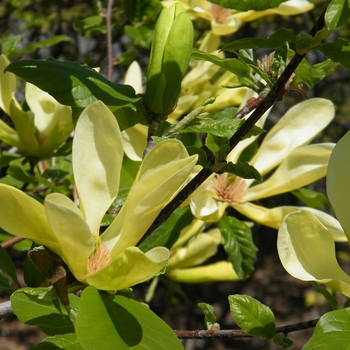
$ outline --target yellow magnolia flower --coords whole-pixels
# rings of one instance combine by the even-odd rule
[[[168,250],[162,246],[143,253],[135,246],[152,223],[160,211],[182,187],[196,162],[196,156],[189,157],[182,143],[176,140],[167,140],[155,146],[147,155],[141,165],[125,203],[115,219],[103,234],[99,235],[100,224],[103,216],[118,194],[123,151],[121,134],[115,117],[102,102],[97,101],[85,108],[78,120],[73,143],[73,170],[80,203],[79,208],[67,197],[58,193],[49,194],[45,199],[44,205],[11,186],[0,184],[0,227],[14,235],[30,239],[51,249],[63,259],[77,280],[103,290],[119,290],[147,280],[160,272],[166,264],[169,256]]]
[[[300,103],[292,107],[267,134],[256,154],[250,162],[263,176],[269,173],[277,167],[273,174],[262,183],[252,186],[252,180],[242,179],[236,176],[225,174],[213,176],[196,190],[192,196],[190,205],[193,214],[198,218],[205,221],[214,222],[220,220],[226,208],[230,206],[253,221],[278,229],[286,213],[299,209],[299,207],[285,206],[270,209],[251,203],[258,200],[297,189],[309,184],[325,176],[328,162],[334,144],[327,143],[307,145],[334,117],[334,107],[330,101],[319,98],[314,98]],[[322,220],[332,225],[335,231],[339,232],[339,227],[329,215],[317,211]],[[228,157],[228,161],[236,162],[244,148],[238,145]],[[244,146],[253,141],[249,139],[242,142]]]
[[[224,260],[209,264],[203,265],[206,261],[217,253],[218,247],[221,243],[221,232],[216,228],[204,233],[200,233],[204,225],[203,221],[196,219],[191,225],[183,229],[179,238],[171,249],[171,256],[165,274],[166,276],[175,281],[183,283],[199,283],[219,281],[236,281],[240,279],[235,272],[230,262]]]
[[[308,211],[300,210],[286,216],[279,231],[277,244],[279,256],[282,263],[287,272],[296,278],[306,281],[316,281],[338,291],[348,297],[350,297],[350,276],[345,273],[338,264],[335,252],[335,242],[338,239],[332,234],[332,230],[321,222],[317,217]],[[336,145],[331,155],[328,168],[327,177],[327,191],[329,199],[344,231],[343,235],[350,243],[350,219],[349,215],[350,195],[350,185],[349,181],[350,163],[349,151],[350,147],[350,131]]]
[[[48,156],[65,141],[73,129],[71,108],[60,104],[51,96],[28,82],[25,89],[26,101],[30,109],[29,111],[24,111],[14,96],[16,85],[16,79],[15,75],[9,72],[4,73],[4,69],[10,64],[8,60],[4,55],[0,55],[0,108],[12,119],[15,129],[12,128],[0,120],[0,140],[12,146],[16,147],[21,154],[40,158],[44,158]]]
[[[306,0],[291,0],[281,3],[278,7],[262,11],[254,11],[252,10],[243,12],[224,8],[205,0],[179,0],[183,5],[185,9],[193,19],[200,18],[210,21],[211,27],[211,31],[216,35],[227,35],[235,32],[246,22],[252,21],[258,18],[274,14],[286,16],[295,15],[309,11],[315,6]],[[165,6],[169,7],[174,1],[162,1]]]

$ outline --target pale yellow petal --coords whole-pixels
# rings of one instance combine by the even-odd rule
[[[170,201],[181,188],[187,179],[196,163],[197,159],[197,155],[189,157],[185,148],[182,143],[176,140],[167,140],[156,145],[147,155],[142,163],[137,179],[130,191],[125,204],[116,218],[102,236],[104,242],[110,241],[108,245],[113,245],[119,240],[117,249],[121,252],[128,246],[136,244],[152,223],[166,203]],[[121,233],[121,237],[117,236]]]
[[[1,140],[7,144],[16,147],[20,149],[23,148],[17,132],[1,120],[0,121],[0,140]]]
[[[10,64],[10,62],[3,53],[0,57],[0,108],[8,115],[10,115],[10,104],[15,92],[16,86],[16,78],[14,74],[9,72],[4,72],[5,68]]]
[[[234,205],[234,209],[253,221],[270,227],[278,229],[286,215],[292,212],[297,211],[301,209],[307,211],[312,212],[325,227],[327,227],[328,231],[332,234],[334,241],[339,242],[347,242],[347,238],[344,233],[341,226],[338,221],[334,217],[319,210],[307,207],[289,206],[283,206],[271,208],[272,209],[267,208],[247,202],[248,203]]]
[[[62,251],[61,257],[67,264],[70,270],[79,281],[83,282],[85,277],[88,273],[88,266],[87,264],[90,254],[94,251],[95,247],[94,241],[89,227],[82,216],[79,210],[69,198],[59,193],[54,193],[47,196],[44,204],[47,218],[51,228]]]
[[[282,264],[289,274],[296,278],[307,281],[311,281],[315,280],[339,290],[350,298],[350,278],[340,267],[336,259],[334,242],[332,236],[329,232],[318,220],[312,213],[305,211],[298,211],[288,215],[282,224],[278,234],[277,246],[280,259]]]
[[[20,237],[30,239],[51,249],[59,254],[61,250],[55,237],[48,223],[43,205],[31,197],[16,188],[4,184],[0,184],[0,227],[11,234]]]
[[[104,214],[118,193],[121,167],[123,154],[123,147],[121,134],[115,118],[108,108],[101,101],[96,101],[85,108],[78,120],[73,143],[73,170],[80,201],[80,207],[92,232],[99,232],[100,223]]]
[[[233,268],[231,263],[227,261],[219,261],[219,262],[207,265],[192,268],[180,269],[175,269],[170,271],[167,275],[170,278],[175,281],[183,283],[201,283],[223,281],[239,281],[240,279],[235,272]]]
[[[246,201],[252,201],[283,193],[291,191],[305,186],[325,176],[326,175],[329,158],[333,148],[334,148],[334,144],[330,143],[323,143],[321,144],[313,144],[297,148],[285,159],[271,176],[264,182],[255,186],[250,187],[244,199]]]
[[[134,126],[126,129],[121,132],[122,137],[123,141],[123,145],[124,151],[128,158],[134,161],[141,161],[143,157],[143,154],[147,145],[148,126],[137,124]]]
[[[200,233],[188,243],[188,245],[182,248],[177,249],[173,254],[169,260],[169,264],[167,268],[167,272],[173,269],[196,266],[201,264],[211,257],[216,254],[217,250],[217,245],[211,236],[205,233]]]
[[[350,131],[344,137],[339,140],[332,153],[330,158],[327,175],[327,193],[330,201],[335,211],[335,213],[350,241],[350,176],[349,178],[350,170]]]
[[[139,94],[143,93],[142,78],[142,74],[140,66],[137,61],[133,61],[130,65],[125,75],[124,84],[132,86],[137,94]]]
[[[169,250],[163,247],[158,247],[151,250],[144,254],[136,247],[129,247],[120,254],[111,257],[111,262],[105,267],[91,275],[87,276],[85,282],[102,290],[120,290],[148,280],[158,274],[165,266],[169,257]]]
[[[258,151],[250,163],[263,175],[266,174],[279,164],[296,148],[309,143],[323,129],[330,123],[334,116],[335,110],[331,101],[320,98],[313,98],[297,104],[288,110],[286,113],[266,135]]]

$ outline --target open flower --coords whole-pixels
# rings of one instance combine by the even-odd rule
[[[49,248],[63,259],[77,280],[103,290],[119,290],[147,280],[160,272],[166,264],[169,256],[168,250],[162,246],[143,253],[135,246],[152,223],[161,210],[172,198],[183,185],[196,163],[196,156],[189,157],[182,143],[176,140],[167,140],[155,146],[147,155],[141,165],[125,203],[115,219],[103,234],[99,234],[100,224],[103,216],[118,194],[123,152],[122,137],[115,117],[102,102],[97,101],[85,108],[78,120],[73,143],[73,170],[80,203],[79,208],[67,197],[58,193],[48,194],[43,205],[17,189],[7,185],[0,184],[0,227],[14,235],[30,239]]]
[[[280,259],[284,267],[293,277],[306,281],[316,281],[330,287],[349,297],[350,297],[350,276],[345,273],[338,264],[335,253],[335,247],[334,243],[337,239],[332,233],[328,226],[323,224],[316,216],[309,212],[304,210],[300,210],[286,216],[278,233],[278,237],[277,246]],[[350,144],[350,131],[336,145],[331,155],[328,168],[327,177],[327,194],[337,216],[344,231],[344,235],[350,243],[350,219],[349,215],[350,201],[350,185],[349,181],[350,165],[350,158],[349,154]]]
[[[234,175],[224,174],[213,176],[196,190],[191,198],[191,210],[196,217],[204,221],[215,222],[219,220],[229,205],[239,212],[254,221],[278,229],[286,214],[299,209],[299,207],[289,206],[283,206],[270,209],[255,204],[251,202],[297,189],[309,184],[325,176],[328,162],[334,144],[328,143],[306,145],[334,118],[334,107],[330,101],[319,98],[314,98],[300,103],[292,107],[267,134],[256,154],[250,162],[263,176],[277,168],[267,180],[259,184],[252,186],[252,180],[242,179]],[[239,144],[228,157],[228,161],[236,162],[243,149]],[[317,211],[322,220],[329,223],[333,222],[334,230],[339,232],[339,228],[330,215]],[[242,142],[246,146],[249,141],[249,139]]]
[[[39,158],[44,158],[48,156],[65,141],[73,129],[71,107],[61,105],[52,96],[27,82],[25,90],[26,101],[30,109],[29,111],[24,111],[14,96],[16,85],[16,79],[15,75],[9,72],[4,73],[4,69],[10,64],[8,60],[4,55],[0,55],[0,108],[12,119],[15,129],[0,120],[0,139],[6,143],[17,148],[20,153],[27,156],[33,156]]]
[[[288,16],[295,15],[309,11],[313,8],[313,4],[305,0],[289,0],[284,2],[277,7],[261,11],[254,11],[252,10],[243,12],[224,8],[218,5],[205,0],[180,0],[186,10],[193,19],[200,18],[210,21],[211,29],[212,32],[217,35],[227,35],[235,32],[246,22],[252,21],[258,18],[274,14]],[[162,1],[166,6],[170,6],[174,1]]]

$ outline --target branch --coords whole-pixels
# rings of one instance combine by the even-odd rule
[[[178,330],[180,331],[175,330],[175,333],[179,339],[197,339],[220,338],[249,338],[254,337],[239,329],[233,330]],[[276,329],[276,333],[283,333],[286,335],[291,332],[293,332],[311,328],[314,328],[319,320],[320,319],[315,319],[304,322],[278,327]]]
[[[0,304],[0,319],[13,315],[13,311],[11,306],[11,302],[10,301],[6,301]]]
[[[111,21],[113,4],[113,0],[108,0],[107,10],[106,15],[107,38],[107,46],[108,66],[108,70],[107,75],[108,81],[112,79],[113,62],[112,43],[112,34]]]
[[[273,87],[269,92],[264,99],[259,98],[257,102],[257,107],[250,117],[244,122],[230,140],[230,150],[232,150],[244,137],[260,118],[274,103],[282,98],[286,91],[286,85],[289,79],[307,53],[305,54],[296,53],[281,75],[278,79]],[[173,211],[181,205],[213,172],[208,168],[203,168],[177,195],[169,204],[164,207],[147,232],[144,237],[146,237],[151,234],[154,230],[166,221]],[[327,8],[326,8],[308,34],[315,36],[317,32],[323,28],[325,24],[324,16]],[[214,160],[213,158],[208,161],[210,166],[213,165]]]
[[[24,239],[20,237],[13,237],[3,242],[0,243],[1,247],[5,249],[21,241],[22,240]]]

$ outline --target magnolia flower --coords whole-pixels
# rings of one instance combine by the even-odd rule
[[[217,262],[203,265],[206,261],[217,253],[218,248],[221,243],[221,232],[216,228],[205,233],[201,233],[204,223],[200,220],[195,219],[193,223],[184,229],[183,229],[179,238],[171,249],[171,256],[165,274],[166,276],[175,281],[185,283],[200,283],[218,281],[235,281],[240,280],[233,268],[231,262],[222,260]]]
[[[258,18],[274,14],[286,16],[295,15],[309,11],[313,8],[313,4],[305,0],[291,0],[281,3],[278,7],[261,11],[253,11],[253,10],[242,12],[235,10],[227,9],[205,0],[180,0],[186,10],[193,19],[200,18],[210,21],[211,27],[211,31],[216,35],[227,35],[235,32],[246,22],[252,21]],[[163,1],[163,4],[167,7],[171,5],[174,1]]]
[[[63,259],[77,280],[103,290],[119,290],[147,280],[160,272],[166,264],[169,256],[168,250],[163,247],[157,247],[145,253],[135,246],[150,226],[165,204],[169,202],[185,182],[196,162],[196,156],[189,157],[182,143],[176,140],[167,140],[155,146],[144,159],[125,202],[117,216],[103,234],[99,234],[100,224],[103,216],[118,194],[123,152],[121,134],[115,117],[102,102],[97,101],[85,108],[78,120],[73,143],[73,171],[80,204],[79,208],[67,197],[58,193],[48,194],[43,205],[24,193],[8,185],[0,184],[0,227],[14,235],[30,239],[49,248]]]
[[[279,256],[282,263],[287,272],[296,278],[306,281],[316,281],[325,285],[343,294],[350,298],[350,276],[345,273],[338,264],[335,253],[335,243],[336,239],[327,225],[325,225],[314,215],[308,211],[300,210],[286,216],[278,233],[278,239],[277,244]],[[331,155],[328,168],[327,177],[327,193],[336,215],[344,231],[344,235],[350,243],[350,219],[349,215],[350,195],[350,185],[349,181],[350,165],[350,158],[349,154],[350,144],[350,131],[336,145]]]
[[[8,60],[4,55],[0,55],[0,108],[12,119],[15,129],[0,120],[0,139],[6,143],[17,148],[20,153],[27,156],[33,156],[39,158],[44,158],[48,156],[65,141],[73,129],[71,107],[61,105],[52,96],[27,82],[25,90],[26,101],[30,109],[29,111],[24,111],[14,96],[16,85],[16,79],[15,75],[9,72],[4,73],[5,68],[10,64]]]
[[[254,201],[294,190],[305,186],[325,176],[328,162],[334,144],[327,143],[307,145],[334,117],[334,107],[330,101],[320,98],[316,98],[299,103],[291,108],[266,135],[258,151],[250,162],[263,176],[269,173],[277,167],[273,174],[262,183],[252,186],[252,180],[246,180],[230,174],[222,174],[213,176],[199,187],[191,197],[191,210],[196,217],[204,221],[215,222],[219,220],[229,205],[253,221],[275,228],[279,227],[286,214],[299,209],[299,207],[289,206],[283,206],[270,209],[251,203]],[[325,222],[332,226],[335,232],[342,236],[339,232],[339,226],[332,217],[324,213],[317,211],[317,215]],[[227,161],[236,162],[244,148],[240,145],[228,156]],[[242,142],[244,146],[253,141],[249,139]]]

